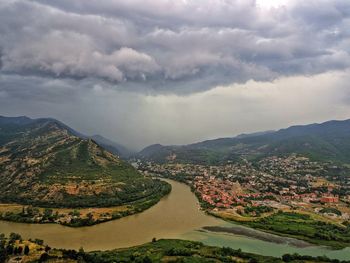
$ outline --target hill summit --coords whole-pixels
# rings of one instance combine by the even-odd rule
[[[145,177],[139,173],[130,165],[101,147],[93,140],[80,137],[78,133],[64,124],[54,119],[32,119],[25,117],[16,117],[12,118],[0,116],[0,201],[41,206],[70,207],[83,207],[120,205],[144,199],[158,194],[165,183]]]

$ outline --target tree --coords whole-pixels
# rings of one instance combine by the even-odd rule
[[[77,263],[85,263],[86,262],[83,257],[84,256],[79,255],[77,258]]]
[[[12,244],[9,244],[6,249],[7,251],[7,253],[8,255],[12,255],[14,251],[14,248]]]
[[[35,215],[35,211],[36,212],[34,208],[32,206],[28,206],[27,208],[26,206],[26,212],[28,216],[32,216]]]
[[[49,252],[51,250],[51,246],[50,248],[47,244],[45,247],[45,252]]]
[[[58,211],[56,211],[54,215],[55,219],[58,219],[59,217],[60,216]]]
[[[29,255],[30,250],[28,245],[26,245],[24,249],[24,253],[25,255]]]
[[[44,243],[44,241],[40,239],[35,239],[34,242],[35,243],[39,245],[43,245]]]
[[[282,260],[286,262],[289,262],[293,260],[293,256],[289,254],[286,254],[282,256]]]
[[[94,222],[93,218],[93,214],[90,212],[85,216],[87,216],[88,222],[88,224],[90,224]]]
[[[48,219],[52,216],[53,212],[53,210],[48,208],[45,208],[44,210],[44,214],[43,215],[44,219]]]
[[[38,215],[40,212],[39,208],[35,207],[33,207],[32,210],[34,215]]]
[[[0,247],[0,263],[5,263],[7,259],[7,252],[5,248],[4,247]]]
[[[49,256],[46,252],[44,253],[40,256],[39,262],[44,262],[48,260],[49,258]]]
[[[80,217],[81,214],[80,214],[79,210],[75,210],[77,209],[74,210],[70,212],[69,211],[69,215],[73,216],[74,217]]]
[[[10,233],[9,240],[10,243],[14,243],[16,240],[20,240],[21,242],[22,238],[21,235],[20,235],[16,233]]]
[[[154,237],[153,239],[152,237],[152,241],[153,243],[157,241],[158,240]]]
[[[149,256],[145,256],[143,259],[143,263],[152,263],[153,262],[151,258]]]

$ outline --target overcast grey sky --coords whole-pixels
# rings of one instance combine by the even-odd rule
[[[232,136],[240,133],[282,128],[290,125],[350,118],[350,0],[185,0],[180,1],[162,0],[37,0],[0,0],[0,115],[26,115],[32,117],[55,117],[85,134],[100,134],[134,149],[139,149],[152,143],[175,144],[188,143],[221,136]]]

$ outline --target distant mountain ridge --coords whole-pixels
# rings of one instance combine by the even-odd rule
[[[122,145],[104,137],[100,135],[92,135],[94,136],[90,136],[89,138],[93,139],[95,142],[105,149],[111,152],[112,153],[117,155],[124,159],[129,157],[129,156],[133,154],[133,152]]]
[[[129,157],[133,152],[122,145],[106,138],[98,134],[92,136],[88,136],[81,133],[73,129],[66,125],[62,122],[52,118],[41,118],[33,119],[26,116],[10,117],[0,116],[0,125],[26,125],[38,121],[51,121],[59,123],[63,127],[67,130],[74,135],[83,139],[87,139],[89,138],[93,140],[102,147],[114,154],[115,154],[125,159]]]
[[[85,138],[80,134],[61,122],[51,118],[31,119],[27,117],[6,117],[0,116],[0,202],[28,204],[42,206],[67,207],[106,206],[119,205],[150,197],[159,193],[163,183],[159,181],[146,178],[135,170],[132,166],[98,145],[95,141],[89,138]]]
[[[301,154],[316,160],[341,162],[350,164],[350,120],[339,121],[333,120],[318,124],[300,125],[278,130],[252,134],[245,134],[230,138],[220,138],[187,145],[177,146],[170,146],[152,145],[139,152],[138,157],[146,160],[158,162],[170,162],[168,161],[213,164],[237,160],[243,158],[254,159],[274,155],[287,155],[293,153]]]
[[[34,121],[34,120],[28,117],[24,116],[13,117],[9,117],[1,116],[0,114],[0,125],[11,124],[23,125],[28,124]]]
[[[53,118],[37,118],[33,119],[26,116],[10,117],[0,116],[0,125],[17,125],[21,126],[26,125],[37,122],[54,122],[58,124],[74,135],[83,139],[87,139],[89,137],[81,133],[71,128],[62,122]]]

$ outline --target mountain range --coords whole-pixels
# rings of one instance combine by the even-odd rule
[[[139,173],[128,163],[120,158],[130,156],[130,152],[124,147],[99,135],[89,136],[84,135],[72,129],[60,121],[50,118],[32,119],[24,116],[20,117],[0,117],[0,201],[5,202],[62,207],[103,206],[120,205],[149,197],[157,193],[162,187],[162,182],[145,177]],[[148,146],[134,156],[143,160],[162,163],[167,162],[173,162],[203,164],[220,164],[244,159],[255,160],[269,156],[283,156],[293,154],[298,154],[316,160],[350,164],[350,120],[330,121],[319,124],[315,124],[294,126],[276,131],[270,131],[251,134],[244,134],[230,138],[220,138],[187,145],[171,146],[165,146],[158,144]]]
[[[187,145],[173,146],[165,146],[158,144],[148,146],[138,153],[137,157],[144,160],[162,163],[167,162],[196,163],[203,164],[215,164],[238,160],[242,158],[253,160],[273,155],[280,156],[296,153],[310,158],[314,160],[338,162],[350,164],[350,120],[337,121],[333,120],[318,124],[292,126],[288,128],[275,131],[270,131],[251,134],[245,134],[230,138],[220,138]]]
[[[0,117],[0,202],[28,204],[41,206],[62,207],[106,206],[126,204],[137,200],[144,199],[157,194],[162,186],[163,182],[146,178],[135,170],[132,166],[101,146],[92,139],[80,134],[61,122],[51,118],[33,119],[26,117]]]

